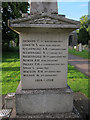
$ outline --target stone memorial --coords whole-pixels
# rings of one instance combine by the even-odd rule
[[[65,118],[65,115],[69,117],[74,116],[73,109],[73,101],[72,92],[70,88],[68,87],[67,82],[67,76],[68,54],[68,39],[69,33],[79,28],[79,22],[74,20],[68,19],[63,15],[58,15],[57,4],[57,2],[49,2],[45,3],[41,2],[42,3],[31,3],[31,8],[30,12],[31,12],[30,16],[21,18],[20,19],[10,20],[9,23],[9,27],[19,34],[20,44],[20,65],[21,77],[21,81],[17,89],[15,97],[16,103],[16,116],[23,116],[37,115],[36,119],[38,115],[41,115],[40,118],[44,117],[50,114],[60,114],[58,117],[61,118],[61,113],[63,113]],[[51,116],[47,117],[51,119]],[[56,115],[55,118],[57,117]]]
[[[82,52],[82,43],[80,43],[79,46],[79,51]]]

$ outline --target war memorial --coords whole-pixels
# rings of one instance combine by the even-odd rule
[[[19,85],[15,94],[15,118],[23,120],[23,119],[28,120],[28,119],[32,120],[36,119],[37,120],[46,119],[44,120],[50,119],[48,120],[53,119],[53,120],[58,119],[70,120],[72,117],[72,120],[80,118],[79,117],[77,111],[74,106],[73,103],[73,92],[67,84],[67,79],[68,51],[68,38],[70,33],[75,30],[79,28],[80,24],[79,22],[74,20],[68,19],[63,15],[58,14],[58,11],[57,2],[31,2],[30,9],[30,15],[29,15],[25,17],[9,21],[9,27],[13,30],[19,34],[20,50],[20,64],[21,80]]]

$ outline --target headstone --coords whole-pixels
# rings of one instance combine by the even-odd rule
[[[9,47],[11,47],[11,40],[9,43]]]
[[[79,46],[79,51],[82,52],[82,43],[80,43]]]
[[[12,28],[19,33],[20,43],[20,63],[21,77],[21,81],[17,89],[16,94],[16,114],[19,115],[24,115],[45,114],[52,113],[50,114],[62,113],[64,114],[65,112],[69,113],[73,111],[73,100],[72,93],[71,89],[67,86],[67,75],[68,55],[68,37],[70,32],[78,28],[79,28],[79,22],[68,19],[61,15],[56,14],[56,10],[56,3],[37,3],[35,4],[31,3],[31,15],[27,18],[23,18],[17,19],[10,21],[9,22],[10,27]],[[41,14],[37,14],[36,9],[36,7],[39,12]],[[52,5],[55,6],[55,9],[54,7],[51,11]],[[43,7],[45,7],[45,9],[43,12]]]
[[[82,45],[82,50],[86,50],[84,49],[88,46],[86,45]]]
[[[85,46],[82,46],[82,50],[85,50]]]
[[[12,46],[15,47],[16,47],[16,44],[13,40],[12,42]]]

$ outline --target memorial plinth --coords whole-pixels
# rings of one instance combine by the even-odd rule
[[[46,113],[54,114],[59,113],[68,113],[73,111],[73,101],[72,92],[67,86],[67,75],[68,55],[68,39],[69,33],[79,28],[79,22],[65,18],[65,16],[56,14],[44,13],[46,12],[35,15],[32,14],[26,18],[22,18],[9,21],[9,24],[10,28],[19,33],[20,43],[20,62],[21,78],[21,82],[16,92],[16,114],[19,115],[44,114],[48,114]]]

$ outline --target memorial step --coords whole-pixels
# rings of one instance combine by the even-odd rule
[[[72,112],[67,113],[63,113],[57,114],[58,113],[54,114],[49,114],[51,113],[43,114],[39,114],[25,115],[16,115],[16,111],[15,108],[14,108],[11,115],[10,120],[81,120],[81,117],[76,109],[74,108]]]

